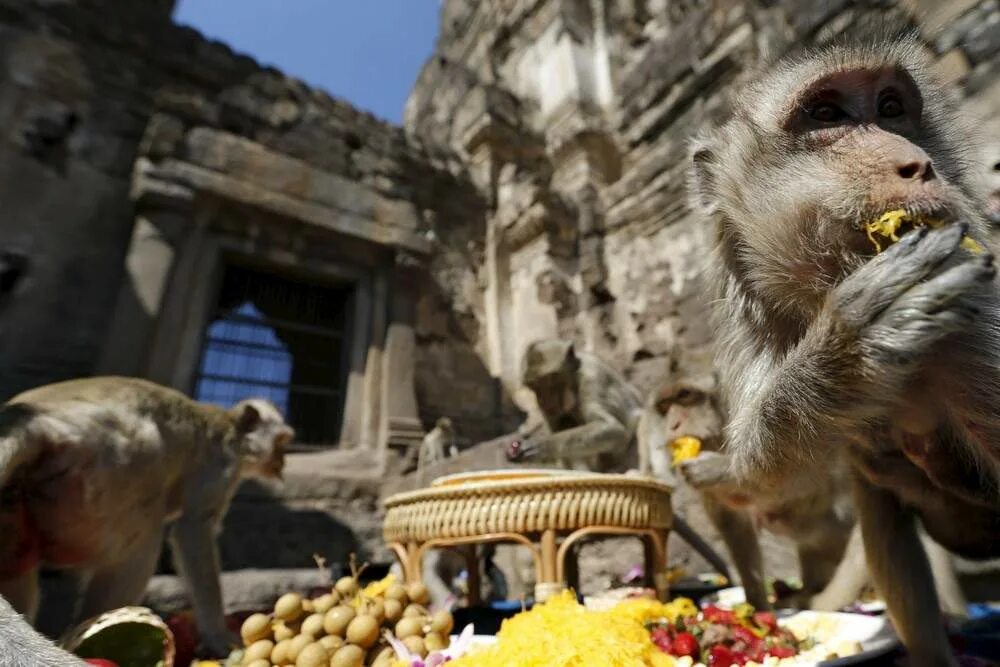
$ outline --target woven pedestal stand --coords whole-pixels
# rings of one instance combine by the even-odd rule
[[[462,548],[469,564],[470,594],[474,603],[478,592],[478,563],[474,553],[477,543],[507,542],[525,545],[533,556],[536,573],[535,600],[541,602],[565,589],[566,561],[572,545],[584,538],[598,536],[637,536],[644,540],[647,572],[654,572],[654,584],[661,599],[666,599],[666,540],[672,521],[669,486],[646,478],[546,470],[532,471],[501,470],[450,476],[436,480],[429,488],[395,495],[387,499],[383,536],[400,561],[407,581],[421,581],[423,554],[434,548]]]

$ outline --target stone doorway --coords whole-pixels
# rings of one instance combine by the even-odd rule
[[[296,448],[308,450],[335,446],[339,441],[346,392],[355,284],[348,282],[335,283],[230,259],[225,261],[215,304],[204,331],[194,387],[194,399],[227,407],[244,398],[254,396],[268,398],[278,406],[297,433]]]

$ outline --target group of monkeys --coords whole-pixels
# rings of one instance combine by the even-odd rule
[[[939,609],[960,610],[963,603],[950,566],[950,553],[977,559],[1000,556],[1000,298],[992,255],[964,249],[965,235],[986,242],[986,199],[976,181],[956,91],[934,81],[930,62],[912,35],[864,35],[785,59],[736,95],[730,121],[693,142],[690,188],[695,206],[714,227],[713,281],[718,381],[682,381],[655,393],[646,403],[603,362],[560,341],[538,342],[526,352],[525,382],[535,393],[549,432],[510,443],[510,459],[581,462],[607,470],[607,460],[637,441],[642,473],[665,474],[663,457],[652,455],[672,433],[702,437],[706,451],[679,466],[682,476],[697,489],[726,541],[752,604],[768,607],[756,531],[758,524],[791,537],[799,547],[807,607],[834,608],[850,599],[870,575],[915,665],[954,664]],[[294,435],[271,404],[247,400],[227,411],[195,403],[175,392],[137,380],[106,378],[51,385],[15,397],[0,412],[0,595],[31,621],[36,613],[39,566],[62,568],[79,576],[79,618],[138,601],[155,564],[166,524],[208,648],[224,655],[228,640],[222,616],[215,533],[238,481],[244,475],[280,476],[283,448]],[[5,603],[0,605],[0,656],[10,665],[77,664],[70,657],[39,659],[50,645],[11,618]],[[875,252],[864,224],[893,208],[937,219],[941,227],[913,229],[882,252]]]

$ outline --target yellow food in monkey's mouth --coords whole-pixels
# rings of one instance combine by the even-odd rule
[[[912,228],[923,226],[938,228],[944,224],[942,220],[917,216],[909,214],[905,209],[896,209],[885,213],[876,220],[866,223],[865,230],[877,253],[883,252],[882,241],[887,246],[899,240],[899,231],[908,226]],[[966,234],[959,245],[974,254],[981,254],[984,250],[983,246]],[[881,237],[881,241],[875,237]]]
[[[672,464],[676,466],[681,462],[696,457],[700,452],[701,446],[701,442],[698,438],[691,436],[681,436],[672,441],[669,446],[672,454]]]

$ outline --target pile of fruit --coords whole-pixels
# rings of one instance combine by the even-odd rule
[[[771,612],[756,612],[752,606],[745,604],[730,610],[708,605],[699,614],[683,616],[672,621],[668,619],[658,619],[648,623],[652,640],[661,650],[675,657],[689,656],[693,663],[702,663],[716,667],[727,667],[752,663],[763,664],[766,658],[771,657],[781,659],[796,656],[803,647],[790,631],[779,627],[776,617]]]
[[[428,589],[418,581],[403,586],[391,575],[362,589],[358,585],[358,571],[353,576],[343,577],[326,593],[314,599],[308,599],[291,592],[278,599],[271,614],[258,613],[247,618],[240,629],[244,648],[230,657],[228,664],[239,664],[248,667],[363,667],[390,667],[399,660],[389,642],[389,636],[398,639],[411,654],[422,656],[447,648],[454,620],[448,610],[431,614],[425,606],[429,601]]]

